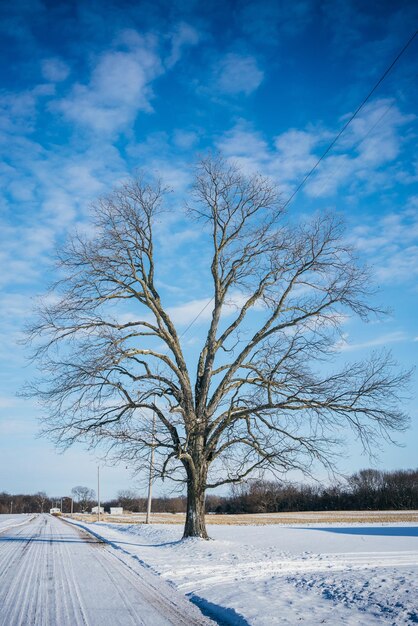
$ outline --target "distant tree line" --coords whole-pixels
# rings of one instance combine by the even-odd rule
[[[138,494],[133,490],[127,490],[118,491],[116,498],[102,503],[106,511],[110,510],[110,507],[122,507],[126,511],[137,513],[145,512],[147,508],[147,498]],[[152,511],[156,513],[161,512],[174,513],[185,512],[187,500],[185,496],[166,497],[154,497],[152,500]]]
[[[219,513],[258,513],[304,511],[339,510],[387,510],[418,509],[418,470],[409,470],[383,471],[371,469],[364,469],[352,475],[344,482],[326,486],[318,484],[306,485],[274,481],[256,480],[233,486],[228,496],[209,495],[206,499],[206,512]],[[147,503],[146,498],[137,496],[132,490],[119,491],[116,499],[105,503],[105,508],[112,506],[120,506],[133,512],[145,512]],[[162,497],[153,499],[152,508],[154,512],[186,512],[186,497]]]
[[[339,510],[389,510],[418,509],[418,469],[412,470],[383,471],[372,469],[364,469],[352,475],[344,482],[332,485],[308,484],[298,484],[275,481],[255,480],[233,486],[228,496],[209,495],[206,500],[206,513],[254,513]],[[0,514],[17,513],[36,513],[47,512],[54,506],[61,506],[61,497],[48,497],[45,491],[30,495],[0,492]],[[118,492],[117,497],[102,503],[106,511],[115,506],[122,506],[125,511],[146,512],[147,500],[132,490],[123,490]],[[184,495],[174,497],[158,497],[153,499],[152,510],[156,513],[161,512],[176,513],[185,512],[187,500]],[[96,504],[94,490],[79,486],[71,490],[74,497],[73,511],[77,513],[89,511]],[[70,512],[71,500],[65,496],[62,501],[64,513]]]
[[[254,513],[337,510],[387,510],[418,509],[418,470],[400,470],[388,472],[365,468],[349,477],[346,482],[328,486],[318,484],[304,485],[271,481],[252,481],[245,484],[234,486],[229,497],[223,498],[209,498],[207,502],[207,512],[228,513]]]
[[[5,492],[0,492],[0,514],[22,513],[43,512],[49,512],[49,510],[59,499],[51,498],[44,492],[39,492],[35,494],[12,494]]]
[[[56,496],[50,497],[44,492],[38,492],[34,494],[12,494],[5,492],[0,492],[0,514],[8,514],[15,513],[19,514],[26,513],[39,513],[48,512],[51,508],[56,507],[61,508],[64,513],[71,513],[71,499],[73,499],[73,512],[77,513],[82,512],[90,511],[92,506],[96,504],[94,491],[86,487],[77,486],[71,492],[71,496]]]

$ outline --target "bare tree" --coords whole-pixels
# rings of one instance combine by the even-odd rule
[[[49,501],[49,499],[47,495],[44,491],[40,491],[35,494],[35,499],[41,513],[45,512],[44,511],[45,506]]]
[[[95,491],[87,487],[81,486],[75,486],[71,491],[72,496],[78,504],[80,509],[84,514],[91,505],[94,500],[95,496]]]
[[[134,491],[130,489],[118,490],[116,498],[118,505],[122,506],[125,511],[142,512],[146,511],[146,498],[142,498]]]
[[[344,240],[342,226],[332,215],[321,215],[304,224],[292,224],[282,211],[279,194],[271,182],[260,175],[244,175],[237,167],[210,156],[199,164],[188,210],[189,219],[195,220],[212,249],[210,271],[213,290],[209,328],[194,372],[186,359],[180,336],[157,289],[153,227],[162,209],[166,190],[159,184],[150,184],[141,179],[130,181],[96,203],[94,211],[94,239],[76,235],[60,255],[59,267],[63,277],[40,309],[39,319],[30,336],[38,341],[35,354],[42,364],[43,377],[32,389],[47,406],[44,432],[64,448],[79,440],[108,445],[110,454],[133,464],[139,470],[147,464],[150,447],[155,449],[157,475],[187,482],[187,511],[184,536],[207,537],[204,515],[205,491],[229,483],[236,483],[258,470],[286,471],[295,467],[308,472],[315,460],[332,469],[335,461],[333,453],[345,427],[351,428],[367,449],[381,436],[406,427],[406,418],[399,407],[399,395],[409,375],[395,370],[389,354],[373,355],[368,361],[348,364],[330,373],[329,361],[336,356],[337,332],[345,314],[355,314],[365,319],[374,311],[370,301],[370,278]],[[114,304],[129,303],[134,316],[129,322],[118,317]],[[152,413],[156,416],[157,428],[152,433]]]

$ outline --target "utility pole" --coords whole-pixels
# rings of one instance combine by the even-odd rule
[[[63,508],[63,502],[66,498],[67,499],[71,500],[71,516],[73,513],[73,498],[69,496],[64,496],[61,500],[61,513],[63,513],[62,506]]]
[[[152,441],[151,446],[150,465],[149,476],[148,495],[147,508],[146,519],[145,523],[148,524],[150,523],[151,508],[152,502],[152,487],[153,475],[154,463],[155,431],[155,422],[156,420],[155,411],[153,412],[152,431]]]
[[[98,465],[97,470],[97,484],[98,502],[98,520],[96,521],[100,522],[100,468]]]

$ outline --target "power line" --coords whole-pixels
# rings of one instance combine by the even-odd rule
[[[392,69],[410,45],[418,33],[416,30],[407,42],[373,87],[355,111],[341,129],[336,136],[323,153],[309,172],[305,176],[288,199],[283,206],[283,209],[286,208],[295,196],[314,172],[322,161],[337,142],[338,140],[358,114]]]
[[[386,69],[355,111],[341,129],[311,169],[305,176],[284,204],[282,208],[286,208],[301,189],[320,164],[337,142],[341,136],[356,117],[402,56],[418,34],[418,31],[415,31],[391,63]],[[206,309],[213,301],[215,297],[212,297],[190,323],[180,336],[180,340],[184,336],[195,322],[196,322]],[[384,113],[361,140],[362,142],[385,116],[393,104],[391,104]]]
[[[179,339],[181,339],[188,331],[191,327],[203,313],[206,309],[212,302],[215,298],[213,296],[205,305],[201,310],[189,324],[180,336]]]
[[[357,149],[371,134],[374,130],[382,121],[394,106],[397,101],[393,99],[380,116],[375,122],[369,129],[365,135],[360,138],[357,142],[350,147],[350,150],[353,151]],[[325,178],[322,185],[318,191],[322,191],[331,178],[341,169],[341,165],[334,168]]]
[[[207,308],[212,302],[213,302],[214,298],[213,296],[204,306],[199,312],[191,321],[186,328],[179,336],[179,340],[183,338],[184,336],[192,326],[203,313]],[[170,348],[166,347],[162,354],[167,354],[169,349]]]
[[[412,42],[418,33],[416,30],[415,32],[382,75],[372,89],[333,140],[315,164],[288,199],[282,208],[286,208],[291,201],[304,185],[341,136],[370,98]],[[152,490],[152,479],[154,460],[154,445],[151,448],[151,454],[149,480],[148,501],[146,523],[150,522]],[[214,300],[214,295],[193,319],[179,337],[181,340],[188,331]],[[364,137],[355,145],[359,145],[367,137],[382,120],[395,103],[392,102],[384,112],[368,131]],[[153,412],[153,434],[155,426],[155,412]],[[98,503],[98,511],[100,511],[100,499]],[[169,352],[168,348],[164,351]]]

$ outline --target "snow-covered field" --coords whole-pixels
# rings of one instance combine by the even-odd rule
[[[251,525],[284,524],[334,523],[338,522],[351,523],[380,523],[387,522],[396,523],[401,522],[418,523],[418,510],[405,510],[395,511],[330,511],[292,512],[245,514],[218,514],[208,513],[208,522],[213,525]],[[101,521],[119,524],[128,524],[145,523],[146,513],[136,513],[126,512],[122,515],[101,514]],[[152,514],[153,523],[170,524],[185,524],[185,513],[167,513],[159,512]],[[72,517],[83,522],[97,522],[97,514],[77,513]]]
[[[358,625],[390,624],[398,626],[418,623],[418,524],[409,523],[389,524],[323,524],[251,526],[208,526],[213,541],[194,540],[180,541],[182,526],[150,525],[93,524],[86,526],[125,552],[149,566],[191,598],[202,610],[222,623],[237,626],[259,626],[307,624]]]
[[[33,514],[2,514],[0,517],[0,533],[1,533],[9,529],[26,523],[29,519],[33,517]]]

